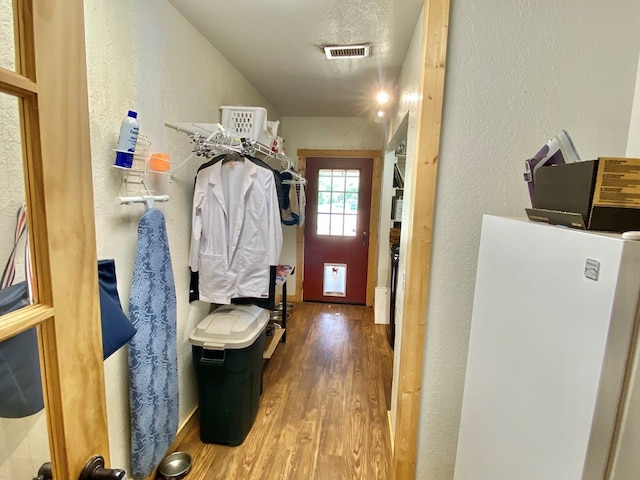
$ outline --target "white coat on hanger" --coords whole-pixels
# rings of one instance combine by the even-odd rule
[[[267,298],[269,293],[270,265],[278,265],[283,240],[278,199],[273,172],[248,161],[219,162],[200,171],[197,176],[194,194],[192,220],[192,235],[189,262],[192,271],[199,271],[199,298],[203,301],[220,304],[229,304],[232,298],[243,297]]]

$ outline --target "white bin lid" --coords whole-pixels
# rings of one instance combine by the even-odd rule
[[[266,310],[254,305],[225,305],[220,307],[203,319],[189,336],[190,343],[210,350],[239,349],[247,347],[253,344],[267,324],[269,319],[269,314]]]

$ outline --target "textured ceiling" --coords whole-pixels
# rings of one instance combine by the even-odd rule
[[[364,116],[373,114],[375,93],[382,87],[390,88],[399,73],[424,0],[169,0],[247,79],[283,116]],[[326,60],[321,45],[365,43],[372,43],[372,57],[364,59]]]

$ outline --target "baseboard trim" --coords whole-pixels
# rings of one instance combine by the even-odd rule
[[[169,447],[164,456],[174,452],[186,437],[186,436],[196,424],[199,419],[198,412],[198,406],[196,405],[179,426],[174,440]],[[148,480],[154,480],[158,477],[157,468],[145,479]]]

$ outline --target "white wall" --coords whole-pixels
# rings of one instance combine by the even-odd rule
[[[635,477],[640,469],[640,459],[637,454],[637,447],[640,443],[640,351],[636,351],[630,383],[627,406],[620,434],[619,449],[616,456],[611,479],[622,480]],[[640,158],[640,61],[638,66],[634,100],[630,124],[626,156]]]
[[[418,103],[419,98],[418,91],[420,78],[421,56],[421,48],[423,40],[423,16],[422,12],[418,19],[399,79],[399,93],[397,113],[390,123],[389,134],[389,141],[393,144],[396,132],[404,131],[403,123],[406,117],[406,149],[405,172],[405,186],[403,202],[403,224],[407,225],[406,220],[409,209],[406,204],[414,194],[411,188],[413,173],[415,169]],[[401,253],[407,250],[407,237],[401,235],[395,317],[396,326],[391,403],[391,420],[392,428],[395,432],[397,404],[398,381],[400,373],[399,368],[399,361],[401,350],[401,339],[403,324],[403,301],[405,289],[404,276],[406,269],[406,256]]]
[[[384,152],[383,166],[381,180],[380,207],[378,229],[377,264],[374,303],[374,322],[381,324],[390,324],[390,274],[391,261],[390,256],[390,230],[393,226],[392,213],[392,201],[394,194],[393,182],[394,168],[396,162],[395,151],[388,149]]]
[[[257,91],[239,74],[235,68],[166,1],[148,0],[117,0],[109,2],[90,0],[85,3],[87,60],[98,256],[116,260],[120,296],[127,309],[137,236],[137,223],[144,209],[142,205],[120,206],[113,201],[120,187],[120,172],[111,167],[121,119],[132,109],[138,111],[141,132],[151,137],[153,151],[167,151],[176,165],[190,153],[190,143],[185,135],[164,127],[164,122],[219,122],[219,105],[250,105],[268,107],[270,120],[280,116]],[[187,264],[191,218],[191,204],[195,172],[202,160],[195,160],[177,174],[174,183],[169,183],[167,177],[148,178],[149,184],[170,196],[170,202],[155,205],[165,213],[177,293],[180,416],[181,422],[198,402],[187,335],[208,310],[209,304],[188,303],[189,274]],[[105,361],[111,455],[113,466],[130,468],[130,446],[127,354],[124,348]]]
[[[16,225],[16,215],[19,207],[26,200],[22,158],[22,145],[20,124],[19,103],[16,97],[0,92],[0,167],[3,173],[0,179],[0,222],[2,234],[0,238],[0,275],[4,269],[14,245],[14,232]],[[16,265],[16,277],[14,283],[24,279],[24,237],[19,245],[15,259]]]
[[[0,164],[3,174],[0,179],[0,224],[2,231],[9,234],[0,235],[0,268],[3,269],[13,247],[13,234],[17,209],[25,199],[22,159],[20,122],[18,98],[4,93],[0,93]],[[12,20],[11,2],[0,2],[0,67],[12,71],[16,70],[15,60],[14,31]],[[16,281],[24,278],[23,255],[19,254],[16,259],[18,263]]]
[[[640,157],[640,60],[638,64],[635,93],[634,98],[629,131],[626,155],[628,157]]]
[[[374,322],[382,324],[390,324],[390,294],[391,278],[390,235],[390,231],[397,219],[392,217],[392,209],[393,197],[401,192],[404,196],[404,190],[397,191],[394,187],[394,165],[400,165],[402,173],[407,159],[396,157],[397,148],[402,144],[404,150],[406,146],[407,129],[409,117],[408,113],[396,130],[394,135],[385,147],[381,184],[380,209],[378,232],[379,242],[377,252],[377,273],[374,304]]]
[[[283,136],[287,156],[297,162],[298,154],[298,149],[371,150],[378,150],[382,149],[383,139],[380,124],[374,123],[371,119],[363,117],[283,117],[278,135]],[[296,244],[297,226],[283,226],[284,240],[281,262],[285,264],[296,265]],[[297,292],[296,278],[291,278],[287,284],[287,294],[292,295]]]
[[[564,128],[570,132],[582,157],[588,159],[603,155],[625,155],[639,52],[640,32],[636,27],[640,5],[630,0],[585,5],[574,2],[560,3],[549,1],[507,3],[496,0],[484,1],[469,0],[464,2],[452,2],[451,9],[443,123],[437,190],[429,308],[427,320],[418,449],[417,478],[433,480],[453,478],[479,237],[482,213],[522,216],[529,201],[522,175],[524,159],[534,154],[546,140]],[[402,83],[402,91],[410,94],[418,89],[415,76]],[[404,63],[407,68],[420,60],[412,50]],[[407,158],[407,185],[410,181],[410,153]],[[411,153],[411,120],[410,116],[408,149]]]
[[[348,150],[378,150],[382,148],[382,140],[381,125],[366,117],[283,117],[281,126],[285,141],[286,152],[289,157],[296,158],[298,149],[325,149]]]

